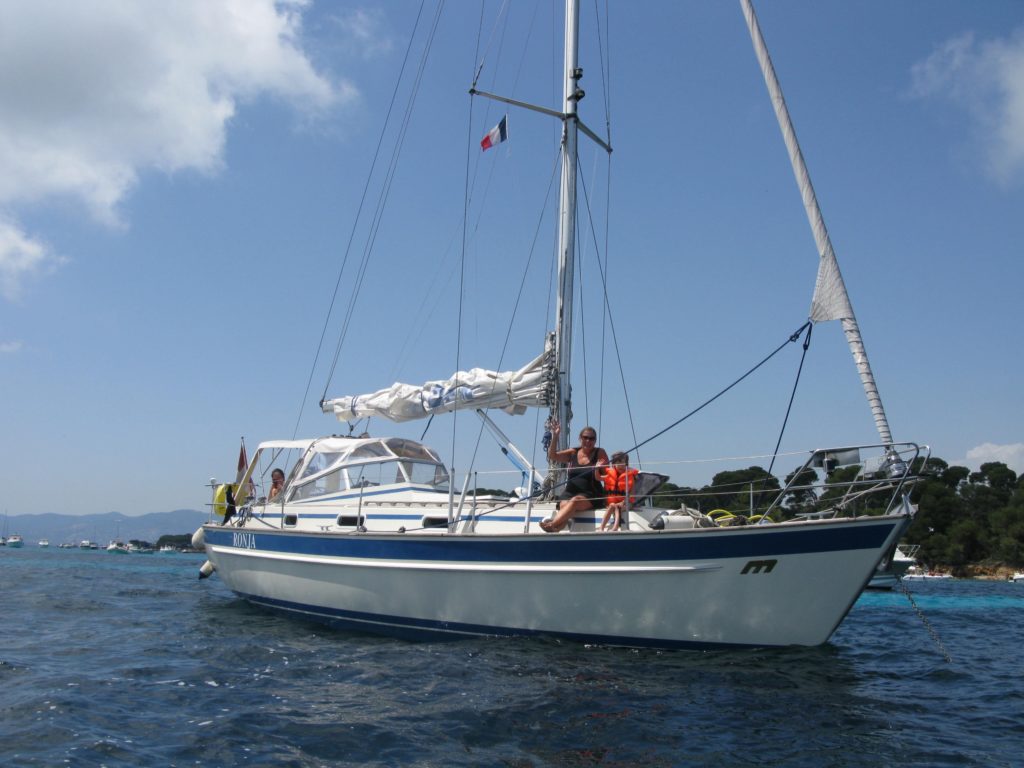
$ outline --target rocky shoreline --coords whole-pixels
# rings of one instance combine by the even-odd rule
[[[1006,581],[1016,573],[1020,573],[1022,569],[1010,567],[1004,564],[974,564],[950,569],[950,573],[956,578],[966,578],[984,580]]]

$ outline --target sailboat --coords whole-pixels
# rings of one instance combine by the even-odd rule
[[[590,140],[609,150],[609,142],[585,125],[580,116],[579,11],[577,0],[566,1],[562,107],[538,107],[473,88],[474,96],[553,116],[562,125],[557,295],[553,329],[535,360],[515,371],[468,370],[421,385],[397,383],[373,393],[323,399],[321,410],[351,424],[369,416],[400,422],[462,411],[474,412],[521,473],[522,485],[511,494],[477,493],[468,472],[460,482],[433,448],[409,438],[358,435],[263,441],[250,462],[240,459],[235,483],[214,483],[214,512],[223,517],[199,528],[192,540],[208,554],[199,576],[217,574],[233,592],[257,605],[348,629],[410,637],[537,636],[629,647],[684,648],[811,646],[825,643],[843,620],[882,560],[896,545],[915,512],[908,493],[927,448],[893,440],[854,315],[752,7],[741,1],[818,245],[819,269],[809,324],[839,320],[853,352],[880,438],[872,445],[830,445],[806,451],[800,468],[774,497],[749,515],[704,513],[683,503],[660,506],[655,490],[665,477],[642,472],[618,532],[600,531],[600,510],[582,513],[563,532],[547,533],[539,524],[556,515],[557,491],[566,481],[561,467],[536,468],[491,417],[547,408],[559,449],[567,449],[572,417],[571,382],[578,139]],[[297,457],[281,488],[263,496],[256,488],[287,451]],[[779,515],[788,497],[810,489],[817,502],[789,520]]]

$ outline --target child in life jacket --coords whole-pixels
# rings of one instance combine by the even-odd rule
[[[611,465],[603,471],[602,478],[607,494],[607,507],[600,528],[603,531],[607,529],[614,531],[620,530],[622,512],[627,496],[631,505],[635,503],[637,499],[631,494],[639,471],[628,467],[628,454],[621,452],[615,452],[611,458]]]

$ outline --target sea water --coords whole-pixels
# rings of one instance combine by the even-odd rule
[[[864,594],[828,644],[812,649],[694,652],[635,651],[534,639],[489,639],[436,643],[416,643],[330,630],[256,609],[233,596],[218,579],[196,580],[202,556],[174,554],[134,555],[30,547],[0,552],[0,765],[13,766],[611,766],[1016,766],[1024,764],[1024,684],[1020,656],[1024,631],[1024,584],[948,580],[907,584],[913,602],[900,592]]]

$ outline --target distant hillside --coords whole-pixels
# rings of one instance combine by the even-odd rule
[[[117,512],[89,515],[70,515],[49,513],[37,515],[10,515],[6,522],[7,535],[20,534],[24,539],[27,546],[35,546],[40,539],[48,539],[52,547],[65,542],[77,543],[86,539],[105,545],[112,539],[119,538],[126,542],[133,539],[155,542],[164,534],[190,534],[209,518],[207,513],[195,510],[175,510],[168,512],[153,513],[137,516],[130,516]]]

